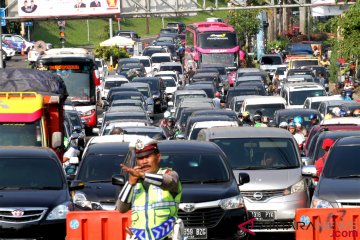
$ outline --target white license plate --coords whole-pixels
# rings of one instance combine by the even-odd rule
[[[275,218],[275,211],[249,211],[249,213],[250,213],[252,217],[256,218],[256,220],[274,220]]]
[[[185,228],[184,231],[184,236],[188,239],[207,239],[207,228]]]

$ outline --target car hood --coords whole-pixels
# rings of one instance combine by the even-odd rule
[[[213,201],[227,198],[239,195],[238,187],[235,180],[221,183],[201,184],[195,184],[183,183],[182,185],[183,191],[182,195],[181,202],[193,202],[193,203]]]
[[[177,89],[177,87],[166,87],[165,93],[166,92],[168,95],[170,93],[174,93]]]
[[[50,209],[58,205],[70,200],[70,196],[68,190],[27,190],[25,191],[21,190],[11,191],[0,191],[0,206],[3,207],[46,207]]]
[[[241,191],[258,191],[265,190],[284,189],[296,183],[302,179],[301,168],[295,168],[297,169],[292,169],[270,170],[234,170],[234,175],[237,176],[241,173],[248,173],[250,177],[250,182],[241,186],[240,187]]]
[[[116,194],[118,190],[117,186],[111,184],[111,182],[105,183],[89,183],[87,182],[84,189],[80,190],[82,192],[86,195],[87,200],[93,202],[98,202],[111,204],[115,204]]]
[[[317,197],[331,202],[335,202],[339,200],[359,199],[359,193],[357,190],[360,183],[360,179],[333,179],[321,177],[319,182],[317,186]]]

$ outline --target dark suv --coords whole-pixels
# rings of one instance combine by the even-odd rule
[[[60,161],[55,152],[48,148],[26,147],[0,147],[0,238],[15,238],[46,239],[51,240],[64,239],[66,235],[66,214],[74,208],[71,199],[67,182]]]
[[[178,217],[183,220],[185,227],[185,236],[189,239],[227,239],[231,240],[247,238],[247,234],[238,228],[238,225],[247,221],[248,217],[244,202],[239,190],[239,185],[249,182],[249,175],[240,173],[239,178],[240,184],[238,185],[229,165],[228,165],[226,156],[217,145],[208,142],[188,141],[174,140],[172,141],[162,141],[158,146],[161,153],[161,167],[170,168],[176,171],[179,175],[183,190],[181,202],[179,206]],[[127,158],[125,164],[129,166],[135,166],[134,154],[129,154],[132,158]],[[127,179],[129,177],[122,170],[121,174]]]

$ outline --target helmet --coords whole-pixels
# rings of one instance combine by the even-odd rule
[[[325,151],[328,151],[333,144],[334,142],[334,140],[330,138],[326,138],[326,140],[325,138],[322,145],[322,149]]]
[[[167,110],[164,114],[164,118],[169,118],[171,115],[172,114],[168,111]]]
[[[247,117],[251,114],[247,111],[243,112],[242,111],[242,115],[243,117]]]
[[[339,117],[340,115],[340,111],[342,110],[338,107],[336,107],[332,109],[332,113],[336,116]]]
[[[287,129],[288,125],[288,123],[286,122],[281,122],[279,125],[280,129],[281,128]]]
[[[333,118],[332,114],[328,113],[324,116],[324,119],[329,119]]]
[[[261,119],[262,122],[266,124],[269,123],[270,120],[269,117],[265,116],[262,116]]]
[[[290,122],[288,125],[288,128],[295,128],[296,126],[294,122]]]
[[[342,117],[346,117],[347,115],[346,111],[342,109],[341,109],[339,113],[339,116]]]
[[[310,114],[309,119],[312,120],[317,119],[317,118],[316,114]]]
[[[255,114],[253,117],[253,119],[256,123],[257,122],[261,121],[261,116],[259,114]]]
[[[302,124],[303,120],[304,119],[300,116],[296,116],[293,120],[295,124],[296,123]]]
[[[215,97],[221,97],[221,94],[218,92],[216,92],[215,95]]]
[[[297,128],[301,127],[303,126],[299,123],[295,123],[295,124]]]
[[[355,109],[353,112],[353,116],[355,117],[359,117],[360,115],[360,109]]]

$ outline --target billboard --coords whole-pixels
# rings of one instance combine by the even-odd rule
[[[336,4],[335,0],[312,0],[311,3],[313,4],[317,4],[320,6],[316,6],[311,8],[312,16],[314,17],[331,16],[340,15],[345,11],[349,9],[349,5],[337,5],[337,3],[345,3],[344,2],[344,0],[338,0]],[[348,0],[348,3],[354,3],[357,1],[355,0]]]
[[[39,18],[74,17],[90,16],[107,15],[114,15],[120,13],[120,0],[18,0],[18,16],[21,18],[29,18],[34,19]]]

